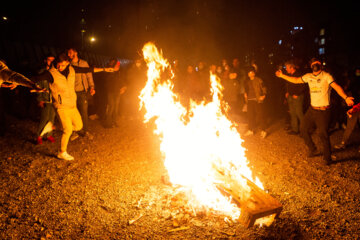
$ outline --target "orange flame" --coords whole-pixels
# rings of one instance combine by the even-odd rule
[[[204,101],[199,104],[191,100],[190,108],[186,109],[180,102],[178,96],[174,93],[172,80],[174,75],[168,62],[152,43],[147,43],[143,48],[143,55],[148,67],[147,75],[148,80],[140,95],[140,107],[146,110],[144,123],[155,118],[156,128],[154,132],[161,138],[160,149],[164,157],[164,163],[172,183],[180,185],[191,193],[194,198],[191,202],[193,207],[207,208],[219,211],[233,219],[237,219],[240,215],[240,210],[237,205],[231,202],[231,198],[225,196],[218,190],[217,185],[223,178],[219,177],[219,170],[225,175],[230,177],[242,185],[244,192],[242,197],[247,197],[250,190],[243,176],[255,182],[259,187],[263,188],[259,180],[253,178],[245,154],[245,150],[242,146],[243,141],[236,129],[236,125],[225,116],[228,106],[222,99],[222,92],[223,88],[215,74],[210,77],[212,101],[207,103]]]

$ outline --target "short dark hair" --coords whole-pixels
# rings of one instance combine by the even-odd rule
[[[70,51],[68,50],[72,50],[78,53],[77,49],[73,47],[70,47],[66,50]]]
[[[291,59],[287,61],[284,63],[285,66],[288,65],[292,66],[293,68],[298,69],[299,68],[299,64],[293,59]]]
[[[60,53],[57,57],[56,57],[54,61],[56,66],[57,62],[58,63],[65,61],[69,61],[70,63],[70,58],[68,56],[65,52]]]
[[[50,57],[54,57],[54,58],[56,57],[52,54],[47,54],[46,56],[45,54],[45,59],[49,58]]]
[[[247,67],[247,73],[252,72],[256,73],[256,69],[252,66],[248,66],[250,67]]]

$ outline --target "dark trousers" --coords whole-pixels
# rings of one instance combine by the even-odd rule
[[[252,131],[254,131],[258,126],[263,132],[265,129],[265,124],[266,122],[264,118],[264,114],[263,103],[259,103],[255,100],[248,100],[247,112],[248,122],[248,129]]]
[[[242,93],[238,95],[237,98],[237,110],[239,114],[242,113],[242,110],[245,104],[246,104],[244,94]]]
[[[324,110],[316,110],[311,107],[309,107],[305,115],[301,124],[301,134],[310,152],[311,151],[315,151],[316,147],[311,137],[312,133],[315,127],[318,131],[320,139],[323,149],[323,156],[325,160],[331,160],[331,150],[330,139],[328,133],[329,126],[331,113],[330,109]]]
[[[110,126],[116,124],[116,120],[119,114],[120,102],[120,96],[121,96],[119,92],[115,93],[116,92],[109,92],[107,98],[106,116],[105,119],[105,125]]]
[[[302,95],[300,95],[296,97],[298,98],[294,98],[291,96],[290,95],[287,99],[289,107],[289,111],[290,117],[291,127],[294,132],[299,132],[299,127],[304,115],[303,110],[303,106],[304,96]]]
[[[349,139],[358,122],[360,118],[360,112],[357,112],[353,114],[351,118],[348,117],[347,120],[347,125],[343,136],[343,140],[342,141],[346,144],[348,144]]]
[[[88,131],[88,105],[87,92],[83,91],[79,92],[76,92],[77,96],[77,107],[81,116],[83,123],[83,130],[84,132]]]
[[[7,128],[6,124],[6,120],[5,109],[4,99],[2,93],[2,89],[0,89],[0,136],[4,135],[5,134],[6,126]]]
[[[44,106],[45,107],[41,109],[40,121],[39,126],[37,132],[37,136],[41,136],[40,135],[45,126],[48,122],[52,122],[54,125],[55,116],[56,114],[55,109],[52,103],[45,103]],[[50,131],[47,135],[49,136],[53,133],[51,132]],[[43,136],[45,137],[47,136]]]

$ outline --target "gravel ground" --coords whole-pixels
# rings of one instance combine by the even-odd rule
[[[339,160],[329,166],[324,165],[321,157],[307,158],[305,146],[299,136],[288,136],[283,129],[281,121],[276,121],[270,126],[268,138],[262,140],[258,134],[245,138],[244,146],[252,169],[263,183],[267,192],[283,204],[283,211],[270,227],[261,227],[255,226],[247,229],[238,223],[224,221],[222,216],[214,213],[192,214],[185,208],[184,198],[176,192],[174,188],[164,184],[161,179],[166,173],[159,150],[159,142],[152,132],[151,127],[145,125],[139,120],[120,119],[120,127],[105,130],[97,120],[90,121],[90,127],[95,139],[80,138],[70,143],[68,151],[75,157],[75,161],[68,162],[57,159],[55,155],[59,145],[60,132],[56,132],[57,143],[45,143],[39,146],[34,145],[33,137],[38,123],[28,120],[10,119],[13,123],[5,137],[0,138],[1,153],[0,172],[0,239],[360,239],[360,169],[359,154],[355,145],[344,151],[337,153]],[[332,133],[331,140],[333,144],[340,141],[342,129]],[[352,138],[360,139],[357,131]]]

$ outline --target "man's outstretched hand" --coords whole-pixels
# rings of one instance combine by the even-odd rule
[[[38,86],[37,86],[29,91],[32,93],[38,93],[47,92],[49,91],[44,88],[42,88]]]
[[[113,72],[116,70],[113,68],[104,68],[105,72]]]

